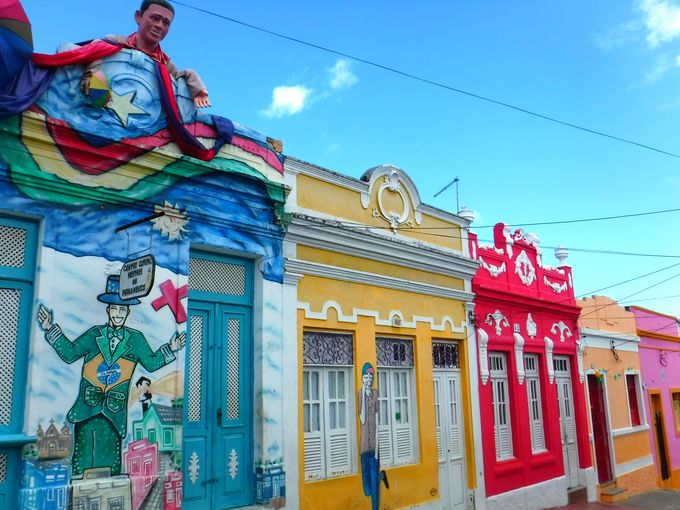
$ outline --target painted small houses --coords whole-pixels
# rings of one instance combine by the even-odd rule
[[[288,495],[302,509],[377,508],[468,508],[476,481],[472,427],[478,417],[468,382],[476,373],[474,337],[468,337],[467,309],[471,302],[470,281],[477,265],[467,255],[466,219],[423,204],[412,181],[402,170],[388,165],[371,169],[357,180],[287,157],[286,180],[292,190],[286,205],[293,218],[287,233],[286,252],[287,314],[286,386],[283,396],[289,407],[286,424]]]
[[[637,306],[630,306],[625,308],[634,314],[638,335],[640,339],[639,350],[643,386],[646,390],[646,396],[643,400],[644,406],[640,408],[640,413],[648,417],[650,426],[648,433],[653,457],[656,468],[656,478],[658,487],[680,489],[680,332],[677,318]]]
[[[589,448],[582,357],[577,326],[579,311],[574,299],[571,270],[564,262],[566,250],[558,251],[559,267],[550,267],[543,263],[537,237],[519,230],[513,231],[500,222],[494,227],[493,245],[479,243],[475,234],[470,234],[470,252],[480,265],[473,280],[474,310],[478,348],[481,431],[487,509],[518,508],[535,509],[567,504],[569,489],[589,486],[589,498],[594,498],[593,472]]]
[[[586,394],[590,410],[588,414],[594,461],[598,479],[600,499],[606,502],[613,502],[649,490],[656,488],[656,473],[651,454],[649,436],[649,415],[645,408],[646,397],[640,369],[639,338],[636,331],[635,316],[609,298],[601,295],[577,301],[582,310],[579,320],[580,339],[585,348],[584,357],[584,366],[586,377]]]

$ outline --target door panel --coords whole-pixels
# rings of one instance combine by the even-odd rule
[[[560,427],[564,464],[565,474],[567,478],[569,488],[574,487],[578,485],[578,457],[573,403],[572,382],[569,367],[569,357],[555,356],[554,361],[560,418]]]
[[[440,496],[444,508],[448,510],[458,510],[465,509],[467,504],[467,487],[465,467],[464,431],[462,423],[462,416],[460,384],[460,372],[451,370],[434,370],[435,409],[436,427],[439,463]]]
[[[598,382],[595,374],[588,374],[588,386],[594,441],[596,464],[598,476],[598,482],[603,483],[611,481],[613,477],[612,473],[609,443],[609,428],[607,423],[604,394],[603,383]]]

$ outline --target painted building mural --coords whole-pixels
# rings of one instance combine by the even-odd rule
[[[200,112],[191,76],[169,73],[164,56],[146,54],[128,42],[81,47],[66,44],[54,59],[37,56],[30,68],[37,87],[25,92],[13,82],[3,91],[13,107],[0,113],[0,299],[6,340],[0,346],[18,368],[0,377],[4,406],[0,413],[0,508],[138,509],[227,507],[275,500],[280,507],[285,497],[282,437],[281,371],[283,159],[278,142],[223,118]],[[200,447],[191,430],[198,423],[207,430]],[[220,394],[207,392],[206,375],[214,376]],[[94,59],[99,60],[95,73],[85,72]],[[82,89],[83,74],[90,77],[89,90]],[[256,484],[272,486],[276,489],[255,491]],[[227,432],[239,429],[238,443]],[[212,352],[225,353],[219,364]]]
[[[497,223],[494,228],[493,244],[479,243],[476,234],[470,233],[470,253],[481,263],[473,280],[479,371],[479,398],[487,509],[518,508],[535,509],[566,505],[568,501],[568,489],[580,489],[589,500],[595,499],[594,480],[588,437],[582,349],[577,328],[578,308],[575,303],[571,269],[566,263],[567,252],[563,249],[556,250],[559,267],[548,266],[542,259],[542,252],[537,236]]]

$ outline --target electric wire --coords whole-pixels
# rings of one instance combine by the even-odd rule
[[[675,158],[680,158],[680,154],[678,154],[628,139],[559,119],[555,117],[540,113],[502,101],[452,86],[439,81],[426,78],[360,57],[324,46],[306,41],[295,37],[289,36],[206,9],[179,1],[174,1],[174,5],[179,5],[212,16],[276,37],[323,51],[374,67],[397,75],[486,102],[557,124],[606,138],[635,146]]]

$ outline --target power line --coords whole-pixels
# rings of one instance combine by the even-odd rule
[[[443,89],[470,97],[564,126],[642,148],[679,159],[680,155],[648,145],[562,120],[505,102],[448,85],[444,83],[426,78],[363,58],[317,44],[266,29],[259,26],[179,1],[175,1],[172,3],[212,16],[270,35],[356,61],[395,74]]]

